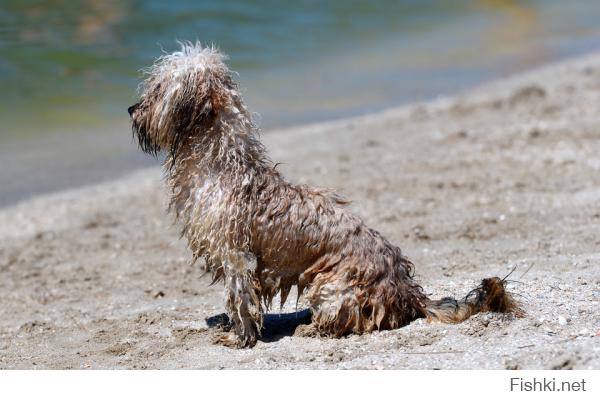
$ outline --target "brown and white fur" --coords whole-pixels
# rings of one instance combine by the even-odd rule
[[[224,63],[224,56],[213,47],[203,48],[200,44],[183,43],[180,51],[160,57],[149,70],[141,88],[141,101],[129,108],[133,129],[143,151],[154,154],[166,152],[164,166],[171,195],[170,208],[181,225],[194,259],[203,258],[215,281],[223,280],[226,288],[226,307],[233,329],[221,337],[221,343],[232,346],[253,346],[261,334],[264,308],[268,308],[278,292],[283,305],[293,285],[310,303],[312,322],[304,332],[337,336],[402,327],[419,317],[451,323],[459,322],[478,312],[487,311],[507,312],[520,310],[505,288],[505,281],[498,278],[484,279],[481,284],[462,300],[446,299],[431,301],[413,279],[413,264],[392,244],[377,231],[366,226],[363,221],[346,210],[342,199],[330,191],[289,183],[276,169],[259,140],[259,131],[243,101],[232,74]]]

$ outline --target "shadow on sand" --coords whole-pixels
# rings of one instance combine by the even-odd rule
[[[299,325],[308,324],[311,322],[311,314],[309,308],[295,312],[290,313],[264,314],[262,337],[259,339],[264,342],[274,342],[286,336],[291,336]],[[225,313],[206,318],[207,325],[211,328],[226,328],[230,327],[230,320]]]

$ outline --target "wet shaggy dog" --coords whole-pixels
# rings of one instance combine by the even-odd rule
[[[219,335],[219,342],[232,347],[253,346],[261,334],[264,308],[269,308],[277,292],[283,305],[293,285],[308,300],[313,322],[300,330],[305,334],[321,334],[339,337],[348,334],[398,328],[418,318],[426,318],[452,323],[463,321],[474,313],[485,311],[519,312],[518,306],[505,289],[505,281],[498,278],[485,279],[463,299],[430,300],[413,278],[413,264],[402,254],[401,250],[344,208],[345,202],[333,192],[288,182],[276,169],[259,140],[259,131],[243,101],[232,74],[224,63],[224,56],[213,47],[203,48],[200,44],[184,43],[180,51],[160,57],[150,69],[140,87],[141,95],[139,102],[129,108],[133,130],[143,151],[153,154],[166,152],[164,167],[171,196],[169,207],[182,227],[182,236],[186,237],[194,259],[203,258],[205,267],[216,281],[223,280],[225,285],[226,308],[232,325],[230,330]]]

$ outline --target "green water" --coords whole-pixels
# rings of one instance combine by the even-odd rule
[[[405,102],[429,98],[550,61],[597,49],[600,45],[600,5],[599,1],[419,0],[387,1],[268,1],[183,1],[133,1],[1,0],[0,7],[0,160],[4,164],[0,176],[0,205],[38,193],[115,175],[145,162],[131,145],[111,138],[128,134],[126,109],[134,100],[141,69],[149,65],[162,52],[176,49],[175,39],[215,43],[230,55],[230,66],[238,72],[250,106],[261,115],[261,125],[269,128],[355,115]],[[16,184],[13,176],[28,177]],[[104,164],[118,165],[115,171]]]
[[[175,48],[175,39],[198,39],[206,43],[216,43],[231,56],[231,66],[240,73],[244,83],[249,84],[278,71],[286,75],[286,68],[296,69],[342,53],[351,52],[396,34],[413,35],[458,17],[472,6],[472,2],[460,1],[454,3],[439,1],[341,1],[335,2],[301,1],[286,2],[270,1],[65,1],[3,1],[0,7],[0,82],[3,92],[0,102],[0,116],[5,123],[19,131],[37,129],[41,122],[47,129],[62,129],[67,126],[103,123],[113,113],[122,113],[126,102],[132,99],[140,69],[149,65],[163,49],[169,52]],[[295,122],[294,115],[284,118],[276,118],[273,123]]]

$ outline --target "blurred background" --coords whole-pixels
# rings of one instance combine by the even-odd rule
[[[0,195],[0,208],[37,194],[109,179],[157,161],[137,151],[128,123],[127,107],[134,102],[141,69],[150,65],[159,54],[177,49],[176,40],[196,40],[217,45],[230,56],[230,67],[238,72],[248,105],[260,115],[260,122],[266,132],[277,128],[362,114],[409,102],[425,100],[546,63],[600,49],[600,3],[596,0],[478,0],[320,1],[298,0],[291,2],[264,0],[245,1],[131,0],[111,1],[83,0],[0,0]]]

